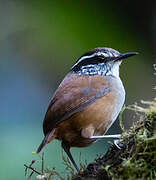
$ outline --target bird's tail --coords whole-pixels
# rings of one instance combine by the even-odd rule
[[[46,135],[42,141],[36,152],[36,153],[40,153],[40,152],[44,147],[44,146],[50,142],[54,139],[55,139],[54,133],[55,131],[55,129],[53,130]]]

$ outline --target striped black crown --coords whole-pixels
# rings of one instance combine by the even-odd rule
[[[117,51],[111,48],[96,48],[94,49],[89,51],[81,56],[76,62],[72,68],[72,70],[76,70],[80,69],[81,66],[92,65],[101,63],[105,63],[109,62],[114,59],[115,59],[120,56],[120,53]]]
[[[81,56],[76,62],[72,68],[73,71],[79,71],[82,66],[93,65],[97,65],[103,63],[107,64],[107,63],[119,61],[123,59],[127,58],[134,55],[139,54],[135,52],[122,53],[122,54],[115,50],[111,48],[101,47],[103,48],[96,48],[90,51],[89,51]]]

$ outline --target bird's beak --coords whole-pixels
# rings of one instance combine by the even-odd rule
[[[128,53],[123,53],[119,55],[119,56],[115,58],[115,61],[119,61],[122,60],[126,58],[128,58],[135,55],[140,54],[137,52],[126,52]]]

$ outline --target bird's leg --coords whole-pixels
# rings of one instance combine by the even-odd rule
[[[96,136],[92,136],[89,138],[94,139],[108,138],[120,138],[121,136],[121,134],[117,134],[115,135],[104,135]]]
[[[118,138],[114,140],[114,142],[115,146],[119,149],[121,149],[121,148],[118,144],[119,140],[118,140],[121,136],[121,134],[118,134],[114,135],[106,135],[96,136],[92,136],[89,138],[94,139],[108,138]]]
[[[63,142],[62,143],[62,147],[67,154],[69,158],[78,172],[80,171],[73,158],[70,151],[70,146],[69,146]]]

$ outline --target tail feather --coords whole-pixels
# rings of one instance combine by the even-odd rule
[[[45,136],[37,150],[36,153],[40,153],[40,152],[44,147],[47,143],[48,143],[53,139],[56,137],[52,138],[53,134],[54,136],[55,129],[53,130]]]

